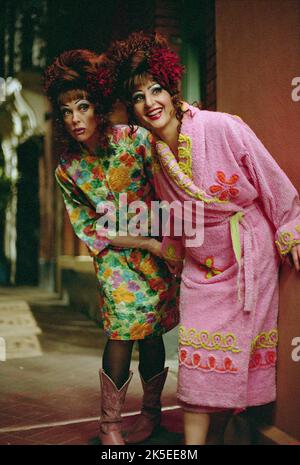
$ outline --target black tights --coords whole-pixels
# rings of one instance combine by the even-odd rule
[[[119,390],[128,379],[132,352],[134,341],[108,340],[105,347],[103,355],[102,365],[105,372],[115,383]],[[138,341],[139,347],[139,369],[143,378],[146,382],[155,375],[159,373],[164,369],[165,357],[165,350],[162,336],[156,337]]]
[[[139,370],[145,382],[154,376],[162,371],[163,371],[165,362],[165,349],[163,339],[161,335],[160,337],[150,338],[152,339],[139,340]]]

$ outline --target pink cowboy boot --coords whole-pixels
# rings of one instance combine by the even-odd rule
[[[101,389],[101,406],[100,429],[99,436],[102,445],[124,445],[125,443],[121,433],[120,424],[121,426],[121,411],[124,403],[127,390],[132,377],[133,372],[129,372],[129,378],[122,387],[118,390],[116,386],[109,376],[101,369],[99,372]]]
[[[138,418],[133,426],[125,434],[125,443],[131,444],[141,442],[150,437],[156,427],[160,424],[161,416],[161,407],[160,398],[168,372],[168,368],[165,368],[162,372],[156,375],[146,382],[145,382],[140,373],[144,393],[143,398],[141,414]]]

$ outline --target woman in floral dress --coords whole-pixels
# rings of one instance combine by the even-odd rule
[[[94,263],[100,294],[100,314],[105,332],[108,338],[103,355],[103,369],[99,371],[102,390],[102,405],[100,427],[100,437],[102,444],[125,444],[120,429],[121,411],[131,377],[130,362],[134,340],[138,341],[140,358],[139,369],[144,390],[142,413],[134,429],[134,437],[127,436],[127,441],[140,441],[149,436],[160,421],[160,397],[167,374],[167,368],[164,368],[165,352],[162,335],[176,326],[178,321],[177,301],[178,297],[178,283],[170,274],[167,266],[160,256],[160,242],[148,236],[111,236],[97,225],[104,212],[97,213],[97,205],[115,206],[117,231],[120,219],[119,206],[127,200],[128,205],[135,200],[143,201],[149,208],[154,196],[152,181],[149,133],[140,127],[131,137],[129,127],[125,125],[110,126],[107,116],[113,97],[94,80],[97,73],[105,72],[105,64],[92,53],[84,50],[77,50],[62,53],[45,72],[45,90],[52,104],[64,150],[55,173],[75,233],[87,246]]]

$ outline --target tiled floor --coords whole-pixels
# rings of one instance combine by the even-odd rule
[[[98,370],[101,364],[101,357],[105,341],[102,331],[97,325],[82,314],[76,313],[61,302],[55,294],[48,294],[36,289],[0,289],[0,299],[23,299],[29,302],[36,321],[42,332],[39,337],[43,355],[29,358],[10,359],[5,362],[0,362],[0,445],[37,444],[76,444],[80,445],[99,444],[97,437],[100,399]],[[177,376],[176,343],[169,332],[168,363],[170,368],[162,398],[164,408],[161,425],[153,435],[145,444],[166,445],[182,444],[183,438],[182,411],[177,406],[176,396]],[[138,354],[134,349],[131,367],[134,374],[128,390],[124,407],[123,429],[133,422],[140,407],[142,392],[141,384],[138,374]],[[241,418],[235,418],[228,427],[226,433],[227,437],[226,442],[230,444],[249,444],[250,433]]]
[[[33,295],[27,289],[25,298],[30,301],[33,313],[42,332],[39,337],[43,352],[42,356],[14,359],[0,362],[0,444],[98,444],[97,435],[100,397],[98,372],[100,365],[104,339],[100,329],[83,315],[73,313],[56,300],[56,296],[45,296],[40,291]],[[164,412],[162,426],[151,439],[149,443],[160,444],[179,444],[182,438],[181,410],[171,410]],[[141,396],[141,386],[137,370],[137,360],[132,360],[134,375],[126,396],[124,427],[135,418],[129,414],[139,411]],[[167,379],[162,401],[165,407],[176,406],[176,373],[171,371]],[[0,297],[9,298],[8,290],[1,294],[0,288]],[[25,296],[19,291],[19,298]]]
[[[36,427],[26,430],[17,430],[6,433],[1,433],[0,438],[0,445],[16,445],[27,444],[60,445],[64,444],[93,445],[101,444],[97,436],[98,424],[97,420],[88,420],[86,421],[74,422],[62,425],[43,427]],[[163,414],[163,422],[146,444],[180,444],[182,440],[182,435],[179,430],[181,425],[181,417],[180,410],[178,409]],[[123,429],[126,430],[126,425],[130,424],[136,417],[129,417],[123,419]],[[177,424],[177,430],[174,430],[174,424]]]

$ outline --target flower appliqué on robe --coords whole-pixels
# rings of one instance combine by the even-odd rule
[[[200,264],[200,268],[204,270],[202,271],[206,271],[205,278],[208,279],[209,279],[215,276],[216,275],[221,274],[223,270],[219,269],[214,266],[214,257],[210,256],[206,258],[204,263],[202,264]]]
[[[239,178],[238,174],[234,174],[228,179],[223,171],[216,171],[216,180],[218,184],[214,184],[209,187],[209,190],[211,194],[217,197],[221,200],[229,200],[232,198],[236,198],[239,194],[239,189],[235,186]]]
[[[179,353],[179,364],[191,369],[195,369],[208,372],[208,371],[222,373],[229,373],[233,374],[238,373],[239,369],[234,363],[230,356],[225,356],[223,360],[218,361],[216,356],[210,355],[207,357],[202,354],[198,351],[194,351],[190,352],[185,348],[180,348]]]

